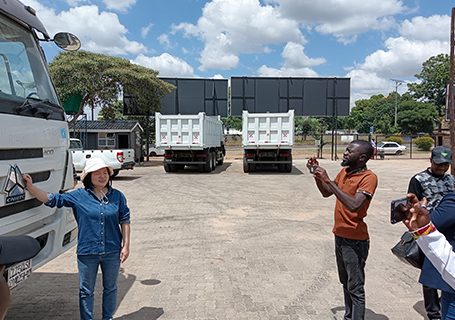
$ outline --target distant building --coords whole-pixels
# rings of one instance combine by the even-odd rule
[[[144,130],[137,121],[121,120],[78,120],[69,129],[70,137],[81,139],[84,149],[88,150],[95,149],[134,149],[136,154],[136,159],[142,158],[141,138]]]

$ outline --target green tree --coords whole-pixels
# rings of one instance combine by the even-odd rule
[[[125,117],[123,114],[123,100],[119,100],[115,102],[114,103],[114,104],[110,106],[106,106],[100,110],[98,117],[99,120],[108,120],[125,119]]]
[[[319,133],[321,129],[321,125],[318,119],[316,118],[307,118],[299,117],[300,119],[298,126],[296,124],[296,131],[300,131],[305,135],[314,135]]]
[[[412,83],[408,84],[408,88],[412,96],[416,99],[433,104],[437,109],[439,118],[444,116],[446,95],[447,85],[449,81],[450,73],[450,62],[448,54],[440,54],[430,58],[422,64],[422,71],[414,76],[421,81],[418,83]]]
[[[223,120],[225,127],[230,129],[237,130],[242,130],[242,118],[229,116],[230,117],[228,117],[224,119]]]
[[[115,103],[122,92],[126,91],[135,97],[138,108],[145,114],[147,110],[152,114],[161,108],[161,97],[170,92],[176,87],[157,78],[158,72],[148,68],[133,64],[127,59],[83,51],[74,52],[60,52],[49,65],[50,71],[56,87],[61,102],[76,94],[82,94],[83,98],[78,112],[72,121],[76,121],[77,117],[83,113],[84,106],[99,106],[103,107],[111,106]]]
[[[398,104],[398,111],[397,122],[400,128],[403,133],[414,134],[421,132],[432,133],[434,129],[434,120],[438,115],[437,109],[434,105],[427,103],[415,101],[406,101]]]

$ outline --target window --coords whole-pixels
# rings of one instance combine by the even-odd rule
[[[98,133],[98,146],[101,147],[115,147],[115,133]]]

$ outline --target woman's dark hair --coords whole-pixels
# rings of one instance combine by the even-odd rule
[[[89,189],[93,189],[93,185],[94,186],[91,179],[91,172],[85,176],[85,177],[83,181],[84,187]],[[113,176],[109,175],[109,179],[105,186],[106,187],[112,185],[112,177]]]

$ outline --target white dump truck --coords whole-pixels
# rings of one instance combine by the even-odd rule
[[[217,165],[223,165],[225,154],[225,143],[223,124],[219,116],[207,116],[203,111],[195,115],[163,115],[160,113],[155,113],[156,129],[156,148],[164,151],[164,159],[163,164],[166,172],[175,172],[179,170],[183,170],[186,165],[191,166],[197,166],[200,172],[210,172],[214,170]]]
[[[259,165],[276,165],[281,172],[292,172],[292,150],[294,142],[294,110],[290,110],[286,113],[250,113],[245,110],[242,113],[242,145],[244,150],[243,167],[245,172],[254,172]]]

